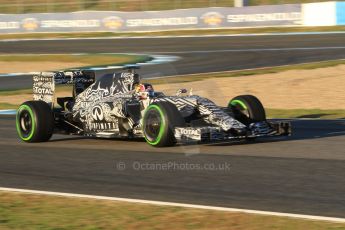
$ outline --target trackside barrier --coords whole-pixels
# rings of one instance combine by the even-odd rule
[[[341,2],[329,1],[331,2],[326,2],[312,3],[302,4],[302,25],[307,26],[326,26],[345,25],[345,1]]]
[[[66,13],[4,14],[0,14],[0,33],[16,33],[49,32],[83,32],[96,31],[119,32],[156,31],[168,30],[191,29],[224,28],[256,27],[269,26],[292,26],[301,25],[301,4],[288,4],[286,5],[256,6],[237,8],[224,7],[185,9],[162,11],[126,12],[88,11]]]
[[[65,13],[43,13],[21,14],[0,14],[0,34],[13,33],[57,32],[131,32],[194,29],[223,28],[264,27],[299,26],[322,26],[345,25],[345,2],[337,2],[336,1],[315,3],[257,6],[252,6],[235,8],[227,7],[217,7],[173,10],[163,11],[125,12],[111,11],[85,11]]]
[[[331,26],[336,25],[336,2],[323,2],[321,3],[310,3],[304,4],[302,5],[303,25],[308,26]]]
[[[345,25],[345,2],[336,2],[336,25]]]

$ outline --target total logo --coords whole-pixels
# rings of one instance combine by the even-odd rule
[[[221,25],[222,22],[225,17],[221,14],[217,12],[209,12],[202,15],[201,18],[206,25],[213,26],[217,26]]]
[[[22,21],[22,26],[25,30],[29,31],[33,31],[37,29],[39,26],[39,21],[37,19],[33,18],[27,18],[23,20]]]
[[[185,129],[181,129],[180,132],[182,135],[192,136],[196,136],[200,135],[200,130]]]
[[[122,27],[124,23],[123,19],[119,18],[121,17],[113,16],[108,17],[103,19],[103,23],[104,27],[111,29],[116,30]]]

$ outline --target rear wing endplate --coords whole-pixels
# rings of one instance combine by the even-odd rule
[[[45,72],[35,73],[33,76],[33,100],[41,100],[46,102],[51,105],[54,101],[55,85],[64,84],[73,84],[73,91],[75,95],[79,94],[81,92],[89,86],[95,81],[95,75],[94,71],[84,71],[86,70],[80,71],[76,71],[52,72]]]

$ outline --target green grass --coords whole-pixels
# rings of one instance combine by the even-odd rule
[[[291,109],[287,110],[283,109],[266,109],[267,117],[270,118],[311,118],[332,119],[337,119],[342,118],[340,119],[345,119],[345,110],[332,110],[312,109]]]
[[[224,29],[186,30],[167,31],[147,32],[106,32],[91,32],[69,33],[36,33],[14,34],[1,34],[0,39],[32,39],[55,38],[76,38],[99,37],[117,37],[140,36],[168,36],[191,35],[204,35],[217,34],[222,35],[239,34],[262,33],[274,33],[297,32],[324,32],[345,31],[345,26],[326,26],[324,27],[277,27],[255,28],[242,28]]]
[[[91,229],[227,229],[231,228],[239,230],[257,230],[261,229],[270,230],[282,229],[289,230],[327,230],[345,229],[345,224],[280,217],[247,214],[193,209],[149,205],[120,202],[103,201],[88,199],[68,198],[49,196],[42,196],[16,193],[0,192],[0,229]]]
[[[32,88],[28,89],[24,89],[8,90],[0,90],[0,96],[5,96],[18,95],[18,96],[26,94],[32,94]]]
[[[111,1],[107,0],[71,0],[73,1],[61,0],[50,1],[42,0],[25,0],[27,1],[20,0],[15,2],[8,0],[0,0],[0,13],[23,13],[68,12],[84,10],[95,10],[118,11],[123,11],[166,10],[186,8],[215,7],[230,7],[234,6],[234,0],[190,0],[186,1],[180,0],[130,0],[132,1],[124,0],[115,0]],[[249,0],[248,4],[252,6],[255,5],[289,4],[296,3],[317,2],[325,0]]]
[[[0,96],[6,96],[19,95],[17,96],[28,94],[32,94],[32,88],[27,88],[25,89],[18,89],[4,90],[0,90]],[[55,88],[55,92],[72,92],[73,85],[56,85]]]
[[[0,103],[0,110],[15,109],[19,108],[18,107],[18,105],[11,104],[9,103]]]

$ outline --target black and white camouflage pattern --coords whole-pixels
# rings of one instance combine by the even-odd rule
[[[271,123],[265,122],[251,124],[248,127],[234,118],[233,113],[217,105],[209,99],[194,95],[184,96],[167,96],[160,92],[145,92],[139,87],[135,88],[139,81],[139,76],[132,69],[128,69],[128,72],[123,72],[105,75],[96,82],[94,73],[86,71],[59,72],[41,73],[34,76],[34,82],[33,87],[35,100],[42,100],[52,104],[52,108],[54,108],[55,84],[74,84],[73,97],[59,98],[58,102],[62,109],[56,115],[55,119],[60,125],[59,129],[68,133],[102,137],[117,137],[121,136],[130,137],[144,137],[142,127],[144,114],[147,107],[152,103],[162,101],[171,103],[175,105],[181,115],[185,119],[186,125],[183,127],[172,127],[174,132],[175,138],[178,142],[218,141],[227,140],[234,138],[246,138],[247,135],[260,136],[277,134],[281,133],[285,134],[292,133],[289,124],[280,124],[273,127]],[[69,126],[65,129],[66,124]]]
[[[159,98],[154,101],[166,101],[171,103],[175,105],[181,113],[183,117],[189,116],[195,112],[198,111],[202,117],[207,123],[221,127],[224,131],[228,131],[233,128],[234,129],[241,129],[246,127],[246,126],[232,117],[227,113],[220,107],[210,100],[209,99],[197,96],[182,96],[184,97],[176,96],[167,96],[169,97]]]
[[[83,92],[76,97],[75,104],[73,107],[73,119],[79,121],[84,124],[85,130],[98,132],[99,131],[112,131],[116,132],[119,131],[119,118],[127,118],[123,111],[123,107],[126,100],[133,98],[134,82],[134,73],[123,72],[125,73],[116,73],[109,77],[112,83],[111,85],[104,85],[102,81],[98,81],[93,84]],[[133,125],[134,123],[129,117],[128,120],[129,125]]]

